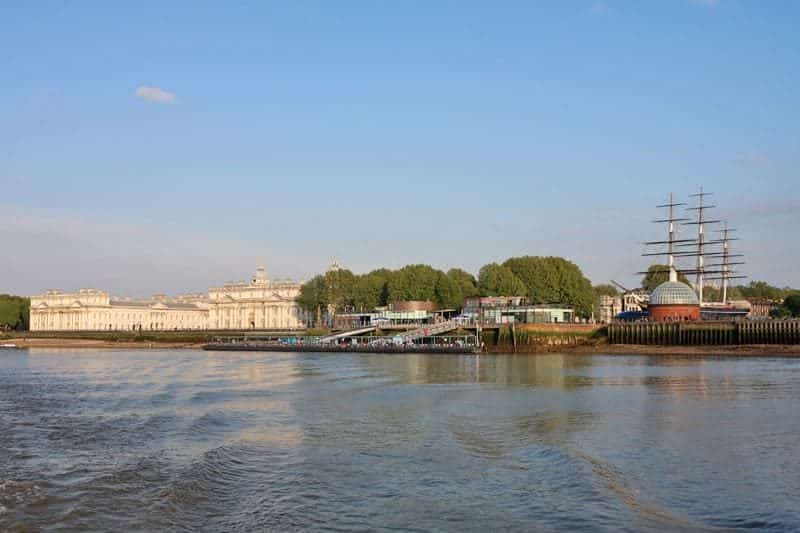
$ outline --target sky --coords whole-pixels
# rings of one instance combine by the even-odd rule
[[[650,223],[671,191],[682,201],[701,187],[714,192],[715,214],[740,231],[733,248],[744,255],[746,275],[778,285],[799,286],[800,169],[800,2],[725,0],[504,2],[382,0],[257,2],[30,2],[0,1],[0,293],[38,294],[49,288],[97,287],[124,296],[202,291],[230,280],[248,278],[261,262],[273,277],[303,279],[325,270],[333,257],[356,273],[419,262],[477,272],[483,264],[519,255],[559,255],[574,261],[595,284],[614,279],[633,286],[648,263],[641,242],[661,238],[666,230]]]

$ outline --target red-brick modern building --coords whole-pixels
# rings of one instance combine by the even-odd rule
[[[648,306],[648,312],[652,321],[673,321],[700,320],[700,307],[698,298],[693,289],[686,284],[676,281],[668,281],[658,286],[651,294]]]

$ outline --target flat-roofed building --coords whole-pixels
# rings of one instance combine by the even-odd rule
[[[569,323],[575,320],[574,307],[555,304],[526,304],[523,297],[515,296],[511,297],[501,296],[495,297],[466,298],[462,311],[463,316],[485,323],[492,324],[521,323]]]

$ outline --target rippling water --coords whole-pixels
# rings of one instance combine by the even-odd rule
[[[569,356],[486,356],[216,353],[189,351],[32,350],[28,352],[0,352],[0,530],[307,530],[311,529],[514,530],[713,530],[746,528],[781,531],[800,530],[800,360],[773,358],[700,358]]]

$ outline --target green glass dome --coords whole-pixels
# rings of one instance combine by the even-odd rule
[[[668,281],[658,286],[650,295],[649,305],[700,305],[697,296],[692,288],[683,283],[675,281]]]

